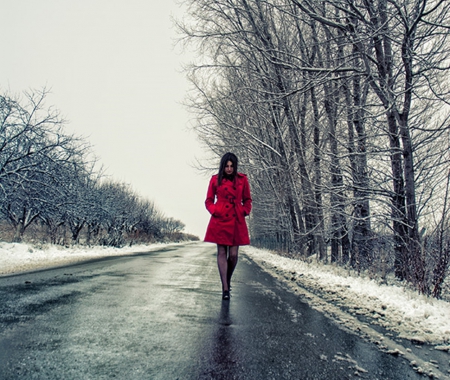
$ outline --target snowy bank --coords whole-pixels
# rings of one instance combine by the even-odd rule
[[[180,243],[160,243],[145,245],[136,245],[119,248],[100,246],[91,247],[79,246],[74,246],[66,247],[55,245],[45,245],[37,247],[22,243],[10,243],[0,242],[0,275],[5,275],[43,269],[71,264],[88,260],[114,256],[120,256],[157,250],[170,245],[182,244]]]
[[[404,338],[416,343],[425,343],[438,345],[438,349],[449,352],[450,346],[450,303],[421,295],[416,292],[397,285],[381,284],[374,280],[353,274],[352,272],[340,267],[313,262],[309,263],[280,256],[265,250],[249,247],[243,247],[243,251],[254,261],[271,274],[290,284],[295,291],[303,289],[338,307],[351,315],[363,317],[372,324],[376,324],[394,333],[400,338]]]

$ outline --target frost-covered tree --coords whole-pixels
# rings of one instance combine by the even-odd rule
[[[41,216],[44,212],[48,214],[49,210],[57,206],[58,195],[61,191],[64,180],[61,175],[62,167],[73,161],[74,157],[80,153],[84,148],[77,139],[63,132],[63,121],[56,110],[44,108],[44,100],[46,95],[45,91],[28,93],[23,101],[6,96],[0,96],[0,166],[1,210],[3,214],[15,229],[15,240],[20,240],[27,227]]]
[[[449,124],[448,91],[444,77],[449,72],[449,3],[441,1],[404,0],[344,1],[248,0],[186,1],[190,17],[180,24],[182,35],[198,50],[199,58],[188,70],[194,90],[187,104],[197,116],[196,131],[216,158],[226,150],[237,152],[250,177],[254,198],[254,211],[249,221],[253,241],[268,245],[276,244],[301,255],[317,254],[319,258],[345,263],[362,270],[376,266],[387,248],[398,278],[408,280],[425,293],[427,286],[423,241],[418,222],[429,223],[431,210],[441,208],[448,160],[446,136]]]

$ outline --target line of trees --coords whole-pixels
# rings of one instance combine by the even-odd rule
[[[254,199],[254,209],[250,221],[252,241],[265,247],[282,249],[304,257],[315,255],[321,260],[350,265],[356,269],[386,272],[392,266],[397,278],[412,284],[421,292],[440,297],[450,258],[450,246],[448,204],[449,162],[449,95],[450,43],[449,38],[450,2],[441,0],[231,0],[185,0],[189,17],[179,23],[182,39],[199,51],[199,61],[187,68],[194,89],[187,104],[197,116],[196,130],[207,147],[217,156],[230,149],[238,154],[250,177]]]
[[[18,242],[22,240],[26,231],[32,229],[39,240],[60,244],[76,243],[109,245],[117,247],[138,242],[146,242],[164,239],[188,239],[182,232],[185,226],[182,222],[164,216],[155,206],[154,202],[142,198],[127,184],[119,183],[106,177],[101,169],[96,170],[96,160],[89,145],[84,139],[65,133],[63,120],[56,109],[45,108],[44,101],[47,94],[46,89],[28,93],[22,98],[14,98],[8,95],[0,95],[0,223],[11,227],[13,231],[11,240]]]

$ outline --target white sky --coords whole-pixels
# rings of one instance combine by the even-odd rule
[[[181,104],[189,86],[181,69],[183,64],[189,61],[188,55],[173,47],[173,40],[176,34],[171,21],[171,15],[180,16],[181,12],[174,0],[157,1],[139,0],[120,1],[116,0],[82,0],[72,1],[50,0],[1,0],[0,25],[2,58],[0,65],[0,91],[20,95],[24,90],[50,88],[51,92],[47,99],[47,106],[55,106],[68,121],[67,130],[86,137],[94,147],[94,151],[113,179],[129,183],[141,196],[151,199],[165,215],[181,220],[186,224],[186,231],[198,235],[202,240],[209,216],[204,206],[208,178],[192,167],[195,159],[203,154],[193,132],[187,130],[192,117]]]

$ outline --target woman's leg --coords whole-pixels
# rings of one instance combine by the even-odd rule
[[[231,278],[234,271],[237,265],[238,259],[238,252],[239,246],[233,246],[229,247],[229,253],[227,263],[227,283],[228,289],[229,289],[231,282]]]
[[[228,268],[227,251],[227,246],[218,244],[217,247],[217,260],[220,277],[222,284],[222,289],[223,291],[227,291],[229,290],[228,286],[227,277]]]

